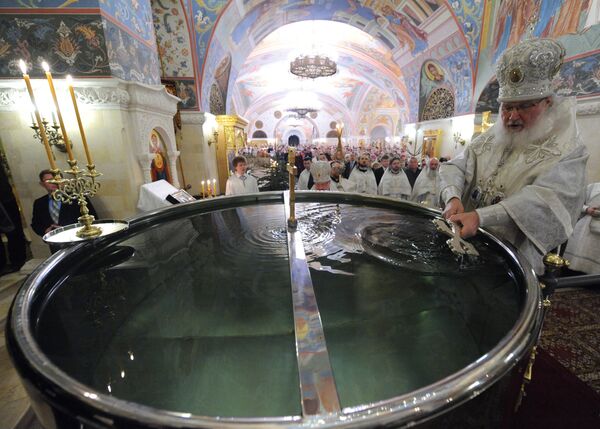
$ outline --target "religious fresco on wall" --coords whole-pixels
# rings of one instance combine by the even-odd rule
[[[110,22],[104,20],[106,43],[110,66],[113,76],[129,81],[135,81],[148,84],[160,84],[160,69],[158,55],[155,48],[151,48]]]
[[[102,23],[102,19],[97,15],[0,15],[0,76],[6,77],[22,75],[18,63],[19,59],[25,60],[32,76],[37,77],[44,77],[41,65],[42,60],[47,61],[53,73],[59,76],[65,74],[71,74],[75,76],[110,76],[111,72]]]
[[[600,93],[600,52],[597,51],[591,55],[574,59],[563,64],[557,77],[554,82],[557,94],[563,96],[588,96]]]
[[[218,66],[215,72],[214,77],[215,82],[217,86],[221,93],[222,100],[227,100],[229,78],[231,69],[231,55],[227,54],[221,61]]]
[[[179,0],[152,0],[152,10],[158,51],[162,67],[161,68],[163,77],[183,77],[194,78],[194,68],[190,38],[185,13]]]
[[[480,113],[490,111],[494,113],[498,113],[500,104],[497,100],[499,93],[499,84],[496,78],[493,78],[486,86],[481,93],[477,102],[476,109],[476,113]]]
[[[21,8],[99,8],[99,1],[106,1],[104,0],[29,0],[2,0],[2,7]]]
[[[99,0],[99,6],[103,12],[109,15],[126,27],[135,35],[140,37],[147,42],[151,44],[155,44],[155,35],[152,16],[152,10],[150,0]]]
[[[195,80],[174,80],[177,95],[181,100],[178,106],[180,110],[195,110],[198,106],[197,101]]]
[[[448,2],[458,21],[464,35],[467,40],[471,53],[472,53],[473,65],[475,67],[477,61],[482,29],[482,18],[485,6],[485,1],[481,0],[456,0]]]
[[[438,60],[441,65],[448,73],[447,79],[451,84],[455,98],[455,114],[458,115],[472,112],[473,94],[473,80],[472,69],[467,49],[466,47],[456,51],[449,55]]]
[[[536,37],[548,37],[555,38],[568,34],[575,34],[581,32],[585,27],[590,25],[587,19],[590,8],[596,1],[590,0],[501,0],[497,15],[492,47],[494,61],[506,49],[514,45],[524,38],[528,31],[528,24],[533,23],[532,35]]]
[[[424,114],[426,104],[432,93],[437,89],[443,87],[449,87],[450,85],[446,77],[447,73],[437,61],[429,59],[424,62],[421,68],[421,75],[419,89],[419,117],[422,118]]]
[[[167,154],[166,147],[160,135],[156,130],[152,130],[149,143],[149,153],[154,155],[151,164],[151,177],[152,181],[165,180],[170,183],[172,182]]]

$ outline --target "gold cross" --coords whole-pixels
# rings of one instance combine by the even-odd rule
[[[297,221],[295,217],[295,177],[297,173],[297,168],[295,165],[295,151],[293,147],[290,147],[288,151],[288,157],[287,170],[289,174],[289,193],[290,215],[288,219],[288,227],[294,230],[297,226]]]

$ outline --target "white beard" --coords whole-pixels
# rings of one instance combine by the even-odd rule
[[[558,121],[561,116],[561,100],[554,96],[552,105],[548,107],[546,111],[542,113],[531,127],[517,131],[511,130],[504,125],[501,119],[493,126],[494,134],[496,139],[500,144],[504,144],[508,147],[524,147],[530,143],[544,139],[548,137],[552,132]]]

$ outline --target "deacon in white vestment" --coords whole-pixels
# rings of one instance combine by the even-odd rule
[[[402,167],[402,160],[398,157],[393,157],[390,162],[388,167],[382,177],[378,187],[378,194],[384,196],[406,200],[410,200],[412,189],[410,183]]]
[[[500,85],[499,95],[501,120],[483,134],[479,136],[458,156],[442,166],[440,171],[442,199],[446,205],[443,215],[460,226],[462,238],[476,234],[479,227],[484,227],[511,243],[527,258],[538,275],[543,272],[542,258],[545,254],[566,241],[571,234],[584,200],[585,170],[588,155],[578,135],[575,119],[576,99],[560,99],[552,94],[551,80],[560,68],[565,52],[561,44],[549,39],[529,39],[505,51],[497,64],[496,75]]]
[[[581,213],[582,216],[577,223],[574,229],[573,235],[569,239],[564,256],[570,263],[569,269],[583,272],[589,274],[600,274],[600,183],[588,184],[586,200]]]
[[[370,158],[367,154],[361,154],[357,164],[350,174],[349,179],[352,182],[356,185],[356,192],[377,195],[377,185],[375,176],[372,170],[369,166]]]
[[[412,192],[411,200],[422,204],[432,208],[440,208],[440,182],[438,166],[439,168],[439,160],[434,157],[430,159],[428,164],[419,175],[416,180]]]
[[[338,192],[356,192],[356,184],[347,179],[343,177],[342,172],[344,168],[339,161],[331,161],[331,171],[330,176],[331,180],[330,185],[330,190]]]
[[[234,174],[229,177],[226,184],[226,190],[225,195],[236,195],[252,193],[258,193],[259,191],[256,179],[251,175],[246,172],[247,165],[246,158],[242,156],[237,156],[232,159],[232,164],[234,168]]]
[[[303,162],[304,170],[300,173],[296,189],[299,190],[309,190],[309,181],[311,174],[310,170],[312,161],[310,157],[305,157]]]

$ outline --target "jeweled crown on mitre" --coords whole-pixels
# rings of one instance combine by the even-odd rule
[[[330,181],[330,177],[331,169],[329,161],[314,161],[311,165],[310,169],[310,173],[312,176],[315,183],[324,183]]]
[[[565,49],[561,43],[551,39],[537,38],[525,40],[505,51],[498,61],[496,68],[496,74],[500,87],[498,101],[503,102],[511,102],[540,99],[553,94],[552,79],[560,69],[565,55]]]

